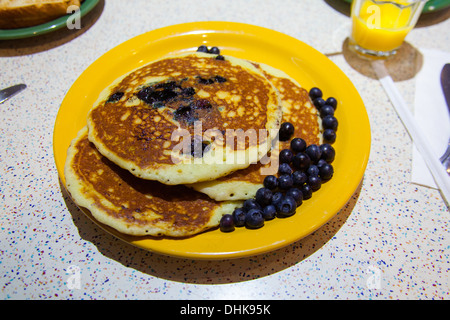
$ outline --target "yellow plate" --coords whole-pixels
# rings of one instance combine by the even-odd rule
[[[54,131],[54,152],[56,164],[61,181],[66,184],[63,170],[68,146],[79,130],[86,125],[86,115],[101,91],[115,79],[134,69],[170,53],[186,51],[195,51],[199,45],[218,46],[224,54],[268,64],[284,71],[297,80],[307,90],[314,86],[321,88],[326,97],[333,96],[339,101],[336,113],[339,123],[335,145],[336,158],[333,164],[335,171],[334,178],[326,183],[297,209],[296,214],[290,218],[267,221],[264,227],[254,230],[239,228],[230,233],[223,233],[217,229],[184,239],[154,238],[136,238],[121,234],[108,227],[102,227],[124,241],[153,252],[179,257],[199,259],[223,259],[243,257],[268,252],[290,244],[310,234],[328,221],[346,204],[357,188],[364,174],[370,151],[370,126],[364,105],[358,93],[350,81],[336,65],[316,50],[296,39],[281,33],[260,27],[240,23],[218,22],[197,22],[171,26],[152,31],[136,37],[114,48],[102,56],[86,69],[72,86],[63,101],[57,116]]]

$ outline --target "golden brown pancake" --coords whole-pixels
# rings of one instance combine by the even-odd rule
[[[220,56],[202,53],[189,53],[166,57],[133,71],[117,80],[103,91],[88,116],[89,139],[105,157],[140,178],[159,181],[166,184],[184,184],[215,179],[255,163],[267,153],[281,121],[281,105],[277,91],[258,69],[249,62],[227,56]],[[256,139],[249,139],[245,134],[240,141],[238,135],[241,133],[256,132]],[[194,146],[200,146],[200,152],[192,152]],[[260,130],[267,130],[263,135]]]
[[[290,122],[295,126],[295,131],[292,138],[297,137],[303,138],[307,144],[318,144],[322,143],[321,132],[322,131],[320,118],[315,107],[310,102],[308,91],[300,86],[298,82],[282,71],[263,64],[255,64],[262,70],[265,75],[274,85],[279,90],[282,102],[282,109],[283,111],[282,122]],[[214,199],[219,201],[226,200],[243,200],[254,197],[257,190],[263,186],[264,177],[270,174],[276,175],[278,168],[278,155],[279,151],[290,147],[290,141],[279,141],[278,148],[272,149],[270,159],[264,157],[261,161],[246,168],[235,172],[228,176],[219,178],[213,181],[201,182],[190,185],[188,185],[196,190],[204,193]]]
[[[139,179],[127,171],[119,167],[101,155],[87,137],[87,129],[83,128],[69,146],[65,169],[67,189],[77,205],[90,211],[95,219],[125,234],[141,236],[142,235],[182,237],[192,235],[217,226],[221,218],[224,214],[232,212],[239,202],[219,202],[212,200],[207,196],[181,185],[175,186],[168,186],[155,181]]]

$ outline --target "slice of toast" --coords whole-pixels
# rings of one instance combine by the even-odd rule
[[[44,23],[45,23],[72,12],[67,12],[69,7],[73,5],[80,7],[80,0],[0,0],[0,29],[11,29],[35,26]]]

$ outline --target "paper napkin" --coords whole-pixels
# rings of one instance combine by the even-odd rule
[[[423,56],[423,64],[422,68],[416,76],[416,86],[414,112],[414,116],[418,125],[426,136],[435,157],[439,159],[446,150],[450,136],[450,113],[445,100],[442,89],[440,79],[441,70],[446,63],[450,63],[450,53],[432,49],[420,49]],[[434,188],[437,188],[433,178],[425,162],[417,149],[413,146],[412,169],[412,182],[418,184]]]

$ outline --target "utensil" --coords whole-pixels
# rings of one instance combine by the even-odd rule
[[[441,79],[441,85],[449,112],[450,112],[450,63],[446,63],[448,64],[445,64],[441,72],[440,81]],[[446,169],[446,170],[450,176],[450,137],[449,139],[448,146],[446,152],[441,156],[440,160]]]
[[[441,72],[441,84],[445,99],[450,112],[450,63],[446,63],[448,64],[445,64]]]
[[[18,84],[13,86],[0,90],[0,104],[4,102],[8,99],[15,95],[26,88],[26,85],[24,84]]]
[[[372,63],[373,68],[379,79],[379,80],[390,99],[397,113],[411,137],[418,150],[421,154],[427,165],[437,185],[446,204],[449,205],[450,195],[450,179],[445,169],[434,154],[420,128],[411,114],[406,103],[398,91],[392,79],[388,73],[383,60],[374,60]]]
[[[442,157],[440,159],[441,162],[449,175],[450,175],[450,140],[449,138],[448,146],[446,151]]]

